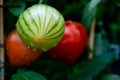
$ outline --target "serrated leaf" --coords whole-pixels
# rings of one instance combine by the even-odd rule
[[[103,76],[102,79],[103,80],[120,80],[120,76],[115,74],[107,74]]]
[[[11,80],[46,80],[46,78],[44,76],[33,71],[28,71],[26,72],[22,71],[24,70],[20,71],[20,69],[18,73],[12,75]],[[23,73],[20,73],[21,71]]]
[[[13,0],[9,2],[6,4],[12,5],[17,4],[15,5],[20,5],[20,7],[17,7],[9,8],[9,11],[14,15],[18,17],[21,13],[25,10],[26,4],[24,1],[20,0]]]

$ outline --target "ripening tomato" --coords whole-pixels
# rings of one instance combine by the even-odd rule
[[[15,66],[15,67],[19,66],[28,65],[37,59],[39,59],[37,58],[41,55],[42,51],[36,50],[34,50],[24,44],[20,38],[16,29],[12,31],[11,31],[7,37],[6,42],[6,50],[9,62],[10,62],[11,66]]]
[[[47,52],[48,56],[50,56],[50,58],[51,58],[58,61],[67,63],[71,63],[75,62],[78,57],[82,54],[86,47],[87,41],[87,34],[86,30],[82,24],[81,23],[69,20],[67,20],[65,25],[66,25],[64,34],[61,40],[57,46],[51,49]]]

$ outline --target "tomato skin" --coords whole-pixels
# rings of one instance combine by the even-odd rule
[[[15,66],[15,67],[19,66],[28,65],[37,59],[39,59],[37,58],[41,55],[42,51],[36,50],[32,50],[34,49],[29,48],[24,44],[20,38],[16,29],[12,31],[11,31],[7,37],[6,42],[6,50],[9,61],[11,66]]]
[[[66,20],[66,25],[64,34],[62,39],[57,46],[48,51],[47,55],[48,54],[52,59],[62,62],[69,63],[74,63],[76,59],[80,56],[80,53],[81,55],[86,47],[87,41],[87,33],[83,25],[77,22],[76,22],[69,20],[67,22]]]

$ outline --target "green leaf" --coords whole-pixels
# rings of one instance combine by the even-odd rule
[[[81,63],[81,64],[76,67],[75,66],[76,70],[73,74],[72,76],[71,74],[71,79],[74,80],[81,80],[79,79],[86,80],[92,80],[90,78],[94,77],[95,76],[100,73],[103,69],[107,67],[114,58],[113,54],[107,53],[105,53],[101,55],[93,58],[94,59],[88,60],[86,60]],[[89,77],[89,79],[85,79],[88,77]]]
[[[120,44],[120,39],[119,35],[120,31],[120,24],[116,23],[111,23],[110,26],[110,36],[111,34],[110,38],[111,42],[116,44]]]
[[[120,24],[116,23],[111,23],[110,26],[111,30],[116,30],[116,31],[120,30]]]
[[[103,80],[120,80],[120,76],[115,74],[107,74],[103,76],[102,79]]]
[[[89,2],[84,9],[82,15],[81,23],[85,26],[88,31],[90,27],[92,22],[96,15],[96,7],[91,10],[92,11],[89,10],[90,4]]]
[[[102,31],[96,33],[95,35],[94,42],[94,48],[93,53],[94,51],[94,56],[98,56],[102,54],[108,53],[108,52],[110,49],[110,44],[107,38],[106,34],[104,30],[100,30]]]
[[[63,13],[64,16],[66,16],[73,12],[74,11],[81,9],[80,8],[80,3],[78,2],[74,2],[74,3],[67,5],[65,5],[65,9]]]
[[[89,7],[89,12],[91,12],[95,7],[96,9],[96,6],[102,1],[100,0],[91,0]]]
[[[86,28],[88,31],[90,27],[92,22],[96,15],[97,7],[97,5],[102,1],[100,0],[91,0],[85,7],[83,11],[83,13],[81,21]]]
[[[18,70],[18,73],[12,75],[11,80],[46,80],[46,78],[40,74],[37,73],[32,71],[27,71],[26,73],[23,69],[22,71]]]
[[[24,1],[20,0],[12,0],[6,4],[11,5],[20,5],[20,7],[17,7],[9,8],[9,11],[14,15],[18,17],[21,13],[25,10],[26,4]]]
[[[107,51],[111,50],[110,49],[110,44],[107,38],[106,34],[104,30],[100,30],[102,31],[96,33],[95,36],[94,49],[93,53],[94,55],[93,59],[89,60],[87,60],[83,61],[80,65],[77,66],[79,67],[75,67],[77,72],[75,72],[74,76],[71,78],[74,80],[93,80],[93,76],[94,77],[102,72],[108,65],[112,63],[113,60],[115,59],[113,54]]]

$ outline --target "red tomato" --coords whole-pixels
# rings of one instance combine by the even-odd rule
[[[87,39],[87,34],[86,30],[83,25],[77,22],[72,21],[68,20],[70,21],[66,21],[66,25],[64,35],[59,44],[55,47],[51,49],[47,52],[50,57],[55,60],[67,63],[71,63],[75,62],[75,61],[83,52],[86,47]]]
[[[12,66],[20,66],[27,65],[31,63],[37,59],[38,59],[38,58],[41,54],[42,52],[38,50],[34,50],[25,45],[20,38],[16,30],[12,30],[14,31],[11,31],[9,35],[7,36],[6,45],[6,49],[9,61]]]

